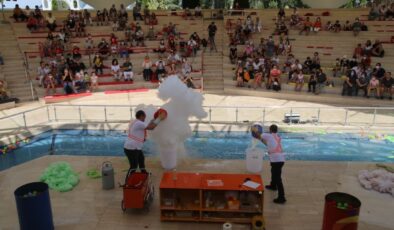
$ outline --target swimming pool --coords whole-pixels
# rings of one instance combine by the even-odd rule
[[[360,161],[383,162],[394,162],[394,142],[383,138],[376,138],[369,136],[360,136],[359,134],[341,133],[281,133],[283,146],[289,160],[324,161]],[[29,143],[23,143],[16,149],[0,156],[0,171],[39,157],[52,154],[56,155],[107,156],[123,156],[123,143],[126,136],[123,132],[117,131],[79,130],[52,130],[38,135],[31,139]],[[186,141],[187,155],[192,158],[219,159],[245,159],[245,151],[251,142],[250,134],[245,132],[197,132]],[[158,155],[153,143],[149,139],[144,147],[145,153],[148,156]],[[259,147],[264,148],[263,144],[258,144]]]

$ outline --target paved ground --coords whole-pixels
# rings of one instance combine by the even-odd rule
[[[98,168],[104,160],[111,160],[115,165],[117,181],[122,181],[127,164],[125,158],[109,157],[47,156],[0,172],[0,229],[18,229],[18,223],[13,192],[19,186],[25,183],[37,180],[45,167],[51,162],[62,160],[69,162],[81,175],[81,182],[73,191],[66,193],[51,192],[51,197],[56,229],[217,229],[221,229],[220,224],[207,224],[163,223],[159,222],[158,195],[156,194],[153,208],[148,216],[134,212],[122,213],[120,206],[122,192],[120,188],[110,191],[101,191],[101,181],[88,179],[85,174],[88,169]],[[348,192],[360,198],[362,204],[359,229],[364,230],[394,229],[394,221],[392,217],[393,197],[362,189],[358,184],[356,176],[358,170],[375,168],[373,163],[313,162],[293,161],[286,163],[284,174],[288,203],[282,206],[273,204],[274,193],[267,191],[265,195],[265,207],[264,211],[267,221],[267,229],[283,230],[304,229],[316,230],[321,228],[325,193],[336,191]],[[320,126],[310,122],[303,125],[279,125],[287,130],[295,132],[310,129],[320,132],[327,132],[341,130],[363,133],[374,132],[392,132],[394,118],[392,114],[378,114],[375,119],[381,123],[378,127],[363,126],[362,123],[373,118],[371,111],[351,110],[348,115],[351,122],[362,122],[349,126],[342,126],[343,118],[346,113],[344,109],[318,104],[256,97],[212,95],[205,94],[204,106],[286,106],[288,109],[266,109],[265,122],[281,122],[285,113],[292,107],[311,107],[307,109],[298,109],[294,112],[301,112],[301,119],[310,120],[317,114],[317,108],[322,106],[331,108],[321,113],[321,118],[328,122]],[[79,122],[78,108],[59,108],[55,115],[60,121],[54,122],[55,114],[53,108],[49,110],[49,122],[46,108],[38,110],[25,116],[29,126],[39,125],[38,127],[25,129],[24,132],[32,134],[53,127],[93,128],[124,129],[127,123],[95,124],[90,122],[103,119],[103,107],[97,109],[91,108],[82,111],[82,126]],[[164,104],[155,95],[157,91],[153,90],[143,93],[139,93],[104,95],[104,93],[97,93],[92,96],[63,103],[70,105],[113,105]],[[201,160],[185,158],[179,162],[178,171],[215,172],[245,172],[244,162],[236,160]],[[241,121],[263,121],[263,109],[239,110],[238,116],[239,124],[210,125],[206,119],[203,124],[193,123],[193,129],[204,130],[245,130],[249,127]],[[14,129],[23,129],[23,116],[17,118],[0,120],[0,126],[3,131],[1,135],[3,140],[9,140],[5,134],[15,133]],[[235,108],[215,109],[211,115],[212,121],[234,121],[236,117]],[[131,117],[129,107],[108,109],[107,113],[109,120],[127,120]],[[148,166],[155,175],[154,182],[157,189],[162,171],[158,158],[148,158]],[[0,117],[43,106],[38,102],[25,104],[10,110],[0,111]],[[268,162],[264,162],[263,180],[268,180],[269,176]],[[236,226],[240,229],[249,229],[244,226]],[[72,126],[67,123],[77,123]]]
[[[122,191],[119,187],[109,191],[101,190],[101,180],[88,179],[85,175],[87,169],[98,168],[105,159],[114,162],[116,182],[122,181],[128,164],[124,157],[88,157],[66,156],[47,156],[0,172],[0,195],[1,199],[0,220],[0,230],[18,229],[18,222],[13,192],[17,187],[25,183],[37,180],[44,169],[49,163],[59,161],[68,161],[80,175],[81,180],[78,186],[71,192],[63,193],[51,191],[51,201],[56,229],[197,229],[221,229],[221,224],[185,223],[163,223],[159,221],[158,193],[156,193],[152,210],[146,215],[136,212],[128,212],[124,215],[119,207],[122,197]],[[362,201],[359,230],[383,230],[394,229],[394,219],[392,218],[393,200],[392,196],[362,189],[358,184],[356,176],[358,170],[375,168],[374,164],[362,163],[322,162],[310,162],[292,161],[286,163],[284,170],[284,180],[288,202],[284,205],[277,205],[271,202],[276,193],[269,191],[265,191],[265,204],[264,213],[267,223],[267,229],[276,230],[316,230],[321,228],[325,193],[336,191],[346,192],[354,195]],[[245,173],[245,166],[243,161],[235,160],[200,160],[184,158],[179,162],[178,171],[207,172],[218,172]],[[159,187],[160,176],[163,171],[157,158],[149,158],[146,163],[153,174],[155,188]],[[262,177],[265,182],[269,179],[269,170],[268,163],[264,162]],[[248,226],[237,226],[237,229],[248,229]]]

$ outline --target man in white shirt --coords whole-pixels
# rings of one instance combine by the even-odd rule
[[[283,183],[281,178],[282,168],[285,162],[285,158],[282,147],[281,142],[281,138],[277,135],[278,127],[275,125],[271,125],[269,129],[270,129],[270,133],[264,133],[258,137],[267,147],[268,152],[271,166],[271,181],[270,185],[265,186],[266,189],[275,191],[278,190],[278,198],[273,200],[274,203],[283,204],[286,202]]]
[[[147,124],[145,122],[146,115],[144,111],[140,110],[136,112],[136,119],[130,123],[128,130],[128,136],[125,141],[124,146],[124,151],[129,161],[130,167],[128,175],[134,172],[139,168],[141,172],[146,173],[145,164],[145,158],[142,149],[144,143],[146,139],[146,130],[152,130],[165,118],[165,114],[159,114],[159,117]]]

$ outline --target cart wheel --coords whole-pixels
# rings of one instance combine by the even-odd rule
[[[124,200],[122,200],[121,203],[121,208],[124,213],[126,210],[125,203],[124,205]]]

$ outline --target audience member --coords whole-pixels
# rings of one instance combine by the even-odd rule
[[[150,81],[151,77],[151,71],[152,63],[149,56],[147,54],[144,59],[142,64],[143,72],[143,77],[145,81]]]
[[[376,76],[377,75],[372,75],[372,77],[369,82],[368,87],[367,98],[369,98],[370,97],[372,92],[376,93],[375,94],[375,98],[378,99],[380,96],[380,88],[379,81]]]
[[[121,78],[122,74],[120,66],[117,59],[113,59],[112,61],[111,68],[111,73],[115,81],[119,81]]]
[[[26,21],[28,18],[24,11],[20,8],[18,4],[16,4],[14,9],[13,12],[13,16],[14,20],[18,22],[21,21]],[[29,13],[28,15],[30,15]]]
[[[376,40],[374,44],[372,46],[371,52],[371,56],[376,57],[382,57],[380,58],[384,57],[385,51],[384,51],[382,43],[378,40]]]
[[[353,23],[352,28],[354,36],[358,36],[359,32],[360,33],[362,25],[360,21],[359,22],[359,18],[356,18],[355,22]]]
[[[385,72],[385,76],[380,80],[380,99],[384,99],[385,94],[387,94],[390,101],[392,98],[394,90],[394,80],[391,75],[391,72]]]
[[[132,62],[131,62],[129,57],[126,57],[126,59],[122,66],[123,74],[125,81],[133,81],[133,75],[134,77],[133,68]]]

